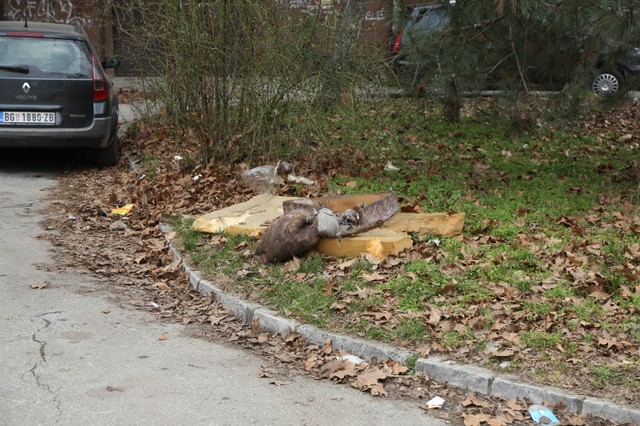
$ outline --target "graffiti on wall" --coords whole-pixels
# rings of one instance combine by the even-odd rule
[[[296,10],[309,15],[317,15],[321,10],[323,14],[328,15],[335,13],[335,10],[341,6],[343,0],[276,0],[280,6],[284,6],[291,10]],[[381,21],[385,19],[385,12],[383,7],[381,9],[373,11],[367,11],[364,17],[364,21]]]
[[[26,18],[30,20],[70,24],[74,24],[78,22],[84,26],[91,27],[93,23],[93,19],[88,14],[76,14],[73,0],[9,0],[5,10],[5,18],[11,20],[23,20]]]

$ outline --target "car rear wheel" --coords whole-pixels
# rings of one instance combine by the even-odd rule
[[[118,161],[118,150],[119,146],[118,137],[114,136],[111,141],[110,145],[105,148],[96,150],[95,155],[95,161],[97,166],[102,167],[108,167],[115,166]]]
[[[624,83],[624,79],[619,73],[611,71],[612,72],[607,71],[605,72],[601,72],[597,75],[592,84],[592,88],[593,92],[597,95],[607,95],[616,93],[623,87]]]

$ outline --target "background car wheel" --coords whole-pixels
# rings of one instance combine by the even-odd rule
[[[118,152],[119,144],[117,136],[114,136],[109,146],[103,149],[98,149],[95,153],[95,161],[97,166],[102,167],[108,167],[115,166],[118,161]]]
[[[597,95],[604,95],[613,94],[617,92],[621,89],[624,84],[624,80],[621,75],[615,72],[600,72],[594,80],[592,84],[592,88],[593,92]]]

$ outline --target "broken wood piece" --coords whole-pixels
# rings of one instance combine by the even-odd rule
[[[336,239],[332,238],[322,238],[315,247],[315,250],[321,253],[331,255],[338,257],[356,257],[363,253],[368,253],[376,257],[383,258],[393,255],[396,255],[407,249],[411,248],[413,244],[411,237],[407,234],[383,228],[379,228],[347,238]]]
[[[465,213],[401,213],[395,215],[383,224],[383,227],[389,229],[399,232],[403,232],[423,234],[431,234],[441,236],[449,237],[462,234],[464,225]]]
[[[200,232],[213,233],[224,232],[231,235],[243,235],[258,236],[268,227],[264,224],[274,220],[283,214],[283,202],[293,200],[300,199],[295,197],[287,197],[262,194],[252,198],[245,202],[230,206],[202,216],[196,219],[192,225],[194,229]]]
[[[356,256],[365,251],[379,257],[397,254],[412,245],[411,239],[407,233],[415,232],[421,234],[429,234],[448,237],[461,234],[463,229],[465,213],[450,214],[446,213],[409,213],[399,212],[383,223],[382,228],[376,229],[347,238],[337,239],[326,238],[319,241],[315,248],[318,252],[339,257]],[[246,202],[242,203],[201,216],[193,223],[193,228],[201,232],[217,233],[222,231],[232,235],[245,235],[258,236],[267,229],[266,223],[273,221],[283,214],[284,209],[283,202],[293,200],[302,200],[295,197],[284,197],[269,195],[259,195]]]
[[[327,208],[336,213],[342,213],[351,210],[357,212],[359,219],[358,225],[368,225],[380,221],[386,221],[396,214],[398,207],[397,196],[392,191],[386,192],[329,196],[300,199],[283,202],[283,208],[285,212],[299,208],[311,211],[322,207]]]

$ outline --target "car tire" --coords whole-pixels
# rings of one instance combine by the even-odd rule
[[[600,71],[593,81],[592,84],[592,90],[594,94],[599,95],[609,95],[617,93],[624,85],[625,83],[624,79],[621,74],[615,71],[605,70],[607,71]]]
[[[95,162],[98,167],[109,167],[114,166],[118,163],[119,144],[118,137],[114,135],[112,139],[110,144],[105,148],[96,150],[95,155]]]

